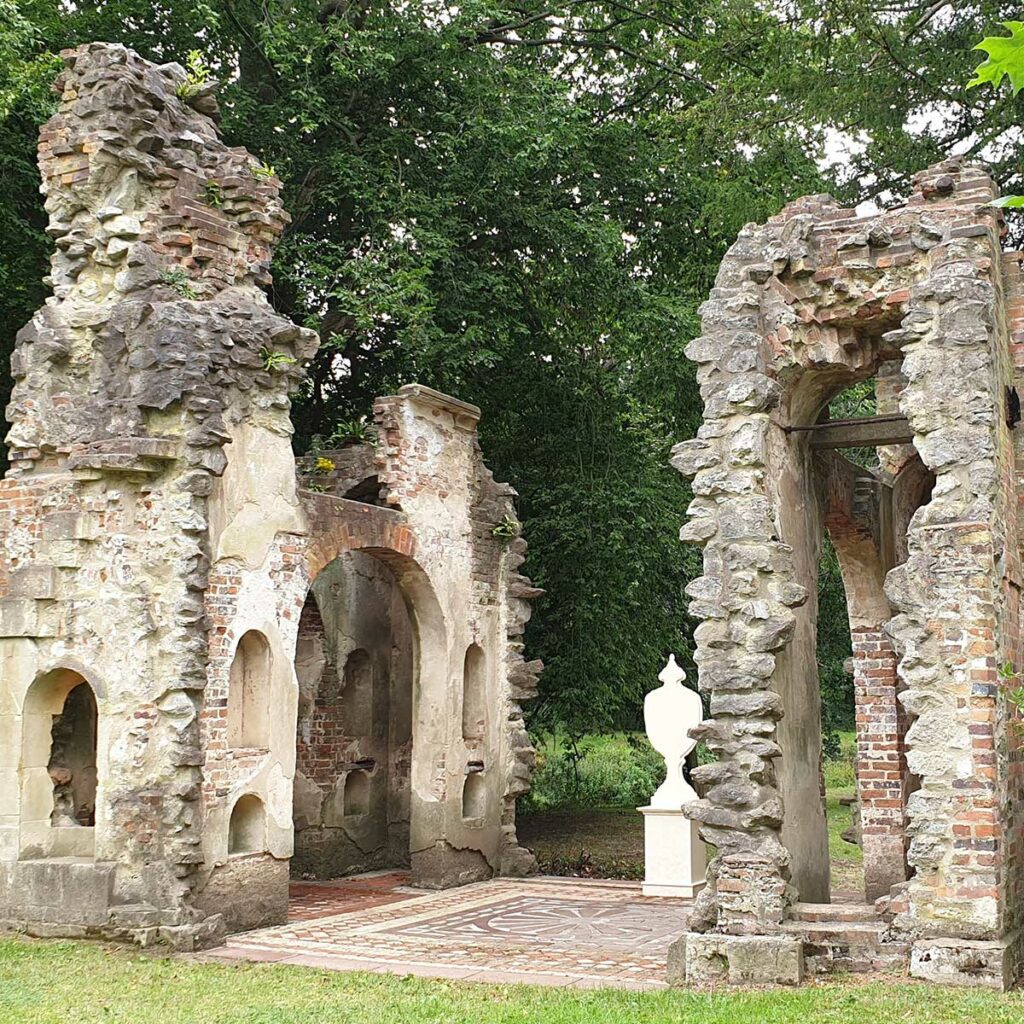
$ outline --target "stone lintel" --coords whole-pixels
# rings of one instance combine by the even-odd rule
[[[460,418],[467,418],[475,424],[481,418],[481,408],[440,392],[423,385],[413,383],[402,386],[398,391],[398,397],[412,399],[429,406],[445,410]]]

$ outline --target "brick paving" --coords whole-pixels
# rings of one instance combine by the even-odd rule
[[[328,882],[292,882],[289,888],[289,904],[288,919],[289,923],[344,914],[409,899],[414,894],[414,890],[403,891],[399,888],[407,883],[409,874],[402,872],[381,872]]]
[[[668,944],[684,931],[689,901],[643,897],[638,883],[546,878],[522,880],[501,879],[439,892],[411,889],[400,872],[356,877],[329,883],[294,883],[288,924],[232,936],[225,946],[204,955],[218,959],[287,963],[331,969],[462,979],[494,983],[524,983],[586,988],[608,986],[647,990],[663,988]]]

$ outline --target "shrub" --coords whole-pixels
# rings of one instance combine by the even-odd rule
[[[544,737],[537,741],[538,761],[531,791],[521,802],[523,810],[541,810],[577,807],[635,807],[646,804],[664,778],[664,762],[642,735],[616,734],[607,736],[588,736],[577,740],[561,737]]]

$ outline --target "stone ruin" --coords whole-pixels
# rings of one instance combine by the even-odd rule
[[[516,841],[515,799],[528,789],[533,758],[519,703],[535,694],[539,664],[523,658],[523,632],[536,591],[517,570],[525,558],[509,486],[495,483],[480,458],[475,407],[414,384],[376,402],[371,438],[296,463],[288,403],[318,338],[273,312],[265,295],[273,247],[288,221],[276,176],[244,150],[222,144],[212,92],[190,90],[180,65],[155,66],[119,45],[92,44],[65,53],[58,112],[40,131],[39,159],[53,244],[51,297],[16,338],[8,472],[0,491],[0,923],[36,934],[109,936],[188,949],[218,942],[225,932],[285,920],[289,866],[309,877],[387,866],[408,866],[416,884],[436,887],[533,870],[533,859]]]
[[[904,205],[862,218],[823,195],[798,200],[764,225],[748,225],[728,252],[703,312],[702,335],[690,344],[706,411],[698,436],[675,447],[674,465],[692,478],[694,497],[682,538],[703,545],[703,575],[687,587],[696,619],[696,657],[711,716],[695,731],[719,758],[692,773],[704,798],[686,809],[717,852],[686,936],[673,948],[672,972],[692,980],[799,981],[804,971],[908,964],[914,977],[1005,988],[1022,976],[1024,905],[1024,724],[1012,694],[1021,684],[1021,504],[1024,451],[1018,394],[1024,380],[1024,293],[1020,253],[1003,253],[995,184],[980,167],[949,160],[916,176],[914,194]],[[821,785],[820,697],[816,659],[817,567],[825,530],[841,563],[852,633],[857,739],[857,788],[865,872],[864,905],[830,903],[829,852]],[[874,378],[877,414],[860,420],[829,419],[829,402],[852,384]],[[839,453],[857,447],[877,450],[879,469],[868,471]]]
[[[16,340],[8,472],[0,490],[0,923],[38,934],[99,935],[196,949],[231,931],[285,919],[289,870],[317,878],[385,866],[408,866],[418,885],[443,886],[534,869],[515,836],[515,799],[529,788],[533,756],[519,705],[534,694],[540,664],[523,659],[523,632],[536,591],[518,571],[525,553],[508,486],[495,483],[479,455],[476,408],[415,384],[376,402],[371,437],[296,461],[288,402],[319,339],[273,312],[265,296],[272,250],[287,222],[273,171],[220,140],[213,92],[190,88],[179,65],[155,66],[120,46],[93,43],[64,54],[60,110],[41,131],[39,155],[54,252],[48,301]],[[746,227],[725,259],[689,356],[696,362],[706,414],[697,438],[675,447],[674,465],[695,479],[684,539],[704,545],[704,574],[688,587],[708,719],[694,732],[718,758],[691,773],[702,798],[685,808],[716,852],[687,933],[672,947],[670,976],[688,981],[797,982],[808,972],[900,965],[917,977],[1006,988],[1024,974],[1024,722],[1014,697],[1024,670],[1020,631],[1022,451],[1018,376],[1024,374],[1024,293],[1019,254],[1003,253],[995,186],[981,168],[951,161],[922,172],[907,204],[860,219],[825,195],[796,201],[765,225]],[[817,566],[826,530],[842,567],[853,640],[859,830],[865,865],[865,893],[833,904],[821,780],[820,695],[816,660]],[[830,419],[829,403],[852,384],[874,379],[876,415],[852,422]],[[839,452],[873,448],[879,468],[868,470]]]

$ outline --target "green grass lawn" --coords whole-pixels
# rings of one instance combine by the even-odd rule
[[[641,1024],[858,1024],[957,1024],[976,1020],[991,1024],[1018,1024],[1024,1017],[1024,994],[1001,995],[914,984],[860,984],[837,981],[790,990],[638,993],[608,990],[580,991],[336,973],[298,967],[206,964],[154,957],[94,944],[0,939],[0,1020],[5,1024],[326,1024]]]

